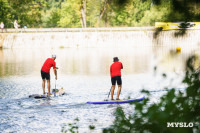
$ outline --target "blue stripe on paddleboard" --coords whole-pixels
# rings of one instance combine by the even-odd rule
[[[91,102],[87,102],[87,104],[115,104],[119,103],[117,104],[125,103],[129,103],[135,101],[140,101],[144,99],[146,97],[141,97],[143,98],[133,99],[127,100],[123,100],[119,101],[121,100],[117,101],[103,101]]]

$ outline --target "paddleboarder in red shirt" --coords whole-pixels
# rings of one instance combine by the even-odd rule
[[[121,69],[123,69],[123,66],[121,62],[120,63],[118,57],[114,57],[113,60],[114,63],[110,66],[111,84],[112,82],[111,96],[111,100],[114,100],[113,97],[114,92],[115,88],[116,81],[118,85],[117,97],[116,100],[119,100],[119,96],[121,91],[122,86],[121,73]]]
[[[47,80],[48,95],[51,95],[50,90],[50,70],[52,66],[54,71],[56,81],[57,79],[57,70],[55,70],[59,68],[56,67],[56,61],[55,63],[56,55],[52,55],[52,58],[48,58],[44,63],[41,69],[41,73],[42,81],[43,94],[45,94],[45,81]]]

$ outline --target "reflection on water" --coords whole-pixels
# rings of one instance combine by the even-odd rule
[[[113,113],[116,107],[121,106],[128,112],[132,112],[133,110],[129,104],[119,105],[87,105],[86,101],[101,100],[107,98],[111,83],[110,84],[109,68],[112,62],[113,56],[118,56],[124,67],[122,71],[123,89],[122,87],[121,99],[131,96],[131,98],[135,98],[141,95],[140,90],[144,88],[155,92],[154,97],[151,98],[152,102],[157,102],[159,97],[164,93],[164,91],[156,92],[167,86],[173,87],[179,85],[182,79],[181,75],[184,70],[184,65],[187,58],[194,52],[199,53],[197,49],[186,49],[182,48],[182,52],[178,54],[174,53],[175,48],[171,47],[137,47],[133,48],[112,48],[105,49],[97,48],[84,48],[78,49],[74,48],[56,49],[6,49],[0,50],[0,131],[5,132],[60,132],[63,126],[74,121],[73,120],[78,117],[80,120],[79,122],[80,132],[88,132],[88,126],[94,124],[96,128],[95,132],[100,132],[102,128],[108,127],[112,122],[114,118]],[[62,87],[66,90],[66,95],[49,99],[31,99],[27,97],[32,94],[42,94],[40,70],[46,58],[50,58],[51,54],[57,54],[58,77],[56,84],[58,88]],[[158,75],[155,77],[153,69],[156,65],[159,72],[165,72],[169,75],[167,80]],[[51,69],[51,85],[54,89],[55,83],[53,72]],[[93,121],[97,118],[97,122]],[[170,80],[173,78],[177,80]]]
[[[53,53],[57,54],[57,60],[56,58],[57,65],[60,69],[59,68],[59,73],[64,74],[99,75],[109,75],[109,68],[112,62],[112,58],[117,55],[122,63],[123,63],[124,67],[123,73],[125,74],[146,73],[151,71],[155,65],[159,65],[160,69],[167,71],[183,70],[185,61],[191,53],[186,52],[182,48],[182,53],[178,54],[173,54],[173,51],[175,51],[175,48],[165,47],[137,47],[135,48],[124,49],[118,48],[110,48],[106,49],[96,48],[86,48],[78,49],[74,48],[56,49],[8,49],[0,50],[0,76],[2,77],[6,76],[21,75],[33,75],[38,73],[42,65],[46,58],[49,58]]]

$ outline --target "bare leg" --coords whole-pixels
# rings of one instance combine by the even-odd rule
[[[45,94],[45,79],[42,79],[42,82],[43,94]]]
[[[112,85],[111,94],[111,101],[113,98],[114,91],[115,89],[115,85]]]
[[[122,86],[120,85],[118,85],[118,90],[117,95],[117,99],[119,99],[119,97],[121,90]]]
[[[50,80],[47,80],[48,91],[48,95],[52,95],[50,92]]]

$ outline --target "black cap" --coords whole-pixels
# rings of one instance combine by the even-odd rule
[[[114,57],[113,60],[113,62],[119,61],[118,57]]]

